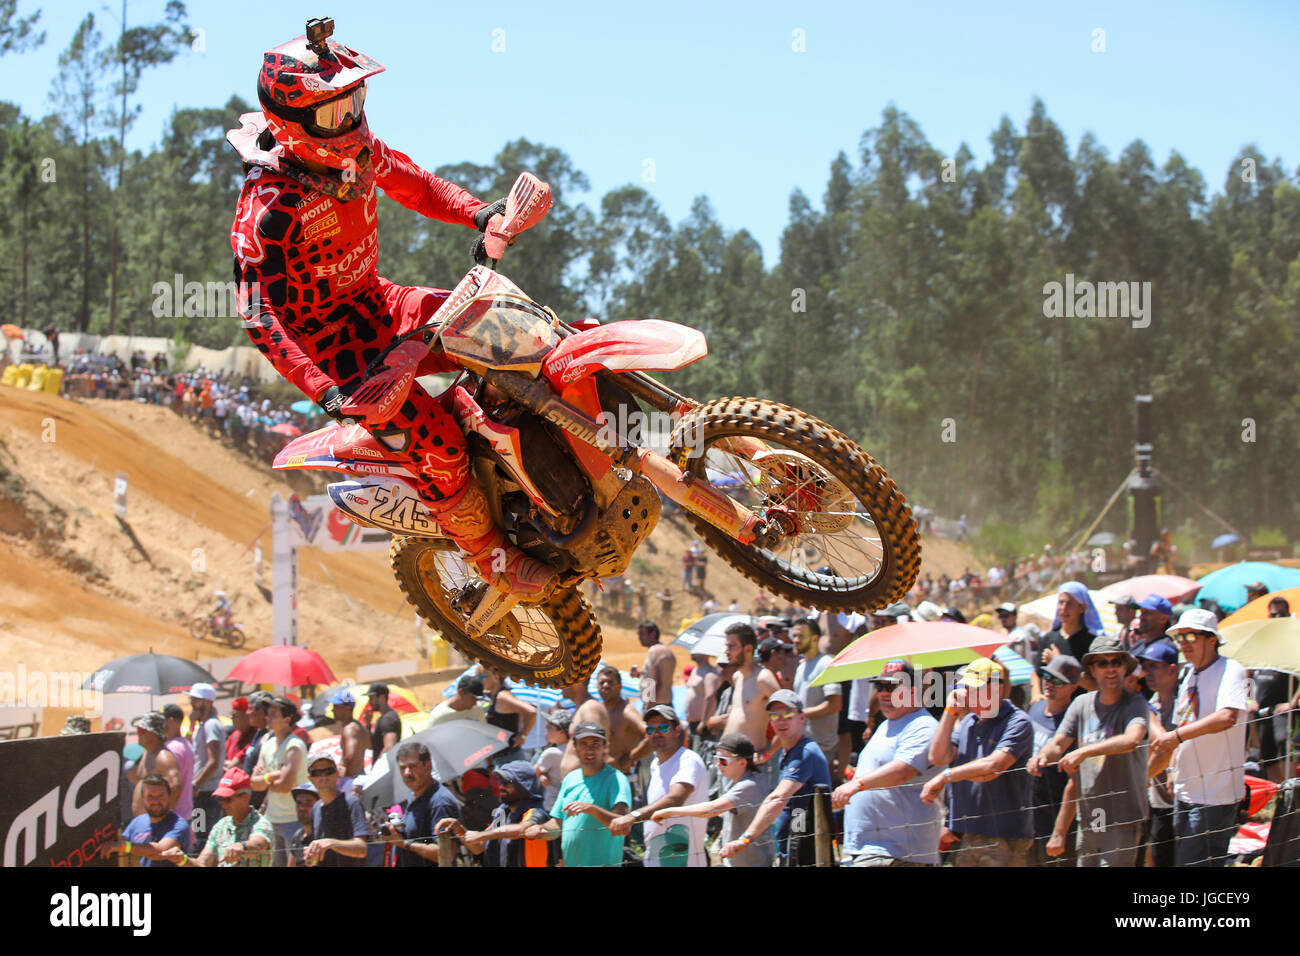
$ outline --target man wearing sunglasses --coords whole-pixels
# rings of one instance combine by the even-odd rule
[[[1078,827],[1076,843],[1079,867],[1135,865],[1143,844],[1142,835],[1148,813],[1147,790],[1147,744],[1149,709],[1142,696],[1124,689],[1125,677],[1137,667],[1137,662],[1118,639],[1103,635],[1094,639],[1082,663],[1091,673],[1098,689],[1078,696],[1070,705],[1052,741],[1031,761],[1030,772],[1058,762],[1061,771],[1071,776],[1078,775]],[[1073,751],[1065,752],[1074,741],[1079,743]]]
[[[319,799],[312,808],[312,841],[303,852],[306,865],[317,865],[333,867],[364,867],[368,841],[371,835],[361,804],[353,794],[342,792],[338,789],[340,778],[337,765],[333,757],[327,754],[319,754],[311,759],[308,771],[311,783],[315,786]]]
[[[817,786],[831,787],[830,768],[825,756],[812,738],[805,735],[806,721],[801,700],[793,690],[781,689],[771,695],[766,708],[776,741],[783,750],[777,785],[765,798],[754,818],[738,838],[724,845],[720,854],[726,860],[756,842],[767,839],[771,825],[777,823],[777,845],[782,867],[813,866],[816,860],[812,798]]]
[[[332,39],[333,20],[309,20],[305,35],[263,53],[257,87],[261,111],[240,116],[241,127],[226,134],[247,165],[231,236],[241,311],[249,338],[283,376],[338,421],[343,403],[364,382],[368,366],[398,339],[423,327],[447,298],[447,290],[399,286],[378,275],[377,192],[429,218],[484,231],[493,215],[504,210],[505,200],[488,203],[423,169],[370,133],[364,111],[367,79],[385,70],[377,61]],[[494,523],[484,494],[470,474],[463,433],[452,416],[417,384],[400,407],[362,423],[374,437],[408,462],[412,475],[408,489],[419,505],[434,513],[443,532],[454,539],[492,588],[539,597],[553,583],[554,571],[520,552]],[[415,374],[452,371],[458,367],[438,349],[425,356]],[[485,264],[482,235],[475,241],[475,259]]]
[[[1029,859],[1030,865],[1075,866],[1077,861],[1074,846],[1076,838],[1074,819],[1071,815],[1061,834],[1065,842],[1063,854],[1053,857],[1048,855],[1046,849],[1056,827],[1069,778],[1060,768],[1042,764],[1036,755],[1030,759],[1026,769],[1031,776],[1030,789],[1032,804],[1034,840]],[[1040,672],[1042,699],[1035,701],[1026,712],[1034,728],[1034,749],[1039,753],[1045,750],[1055,736],[1077,690],[1081,669],[1080,663],[1069,655],[1058,655]]]
[[[1226,862],[1228,845],[1235,830],[1236,809],[1245,787],[1244,768],[1247,698],[1246,674],[1240,662],[1220,656],[1216,615],[1206,609],[1194,608],[1184,612],[1169,634],[1178,644],[1184,659],[1191,665],[1180,687],[1174,713],[1175,726],[1152,740],[1153,757],[1163,759],[1173,753],[1175,858],[1177,866],[1218,867]]]
[[[708,770],[699,756],[683,746],[684,731],[674,709],[667,705],[656,705],[645,712],[645,731],[654,756],[651,766],[645,806],[611,820],[609,831],[616,836],[626,835],[634,823],[644,821],[645,865],[652,867],[690,866],[695,867],[707,865],[704,845],[708,821],[702,818],[671,816],[650,821],[657,811],[702,802],[708,798]]]

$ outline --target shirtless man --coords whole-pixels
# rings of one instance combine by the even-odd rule
[[[738,668],[732,679],[732,701],[724,733],[743,733],[754,745],[757,752],[765,749],[768,720],[766,706],[771,695],[780,687],[771,671],[759,667],[753,658],[757,639],[753,627],[737,622],[725,630],[725,644],[728,660]]]
[[[137,731],[137,739],[145,753],[136,763],[127,776],[133,785],[132,813],[137,816],[146,811],[143,796],[143,778],[152,773],[161,774],[169,784],[168,810],[174,809],[182,791],[179,762],[173,753],[164,746],[166,734],[166,724],[162,714],[158,712],[151,712],[133,720],[133,726]]]
[[[333,720],[338,724],[343,755],[341,774],[343,778],[354,778],[364,773],[364,756],[371,743],[370,733],[361,722],[354,717],[355,698],[350,690],[342,689],[334,694],[330,699]]]
[[[672,686],[676,664],[675,656],[668,648],[660,643],[660,629],[653,621],[643,620],[637,626],[637,637],[642,646],[648,649],[644,663],[640,668],[632,667],[631,676],[640,678],[639,695],[646,709],[657,704],[672,704]]]
[[[601,701],[589,695],[586,681],[563,688],[562,695],[575,704],[576,709],[569,724],[575,728],[584,723],[597,723],[604,729],[608,738],[610,728],[609,715]],[[573,736],[569,738],[562,756],[560,771],[561,780],[569,773],[581,766]]]
[[[623,699],[621,673],[614,667],[606,664],[598,673],[597,688],[606,716],[609,739],[608,762],[624,773],[628,772],[632,763],[651,751],[646,739],[644,722],[632,703]]]
[[[703,654],[692,654],[691,659],[695,666],[686,686],[686,718],[693,738],[706,729],[703,725],[713,715],[717,692],[720,688],[722,679],[718,669],[714,666],[710,657]]]

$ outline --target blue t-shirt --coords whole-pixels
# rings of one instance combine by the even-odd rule
[[[1016,760],[1012,767],[988,782],[956,781],[948,787],[949,828],[955,833],[1004,838],[1031,838],[1033,830],[1031,813],[1025,812],[1030,803],[1029,775],[1024,769],[1032,750],[1034,736],[1032,724],[1026,714],[1004,699],[996,716],[984,721],[971,714],[964,717],[954,730],[952,740],[958,754],[951,764],[954,768],[1005,749]]]
[[[437,822],[445,818],[460,819],[460,805],[449,789],[434,781],[428,790],[418,797],[408,798],[403,808],[405,839],[429,843],[434,842],[433,829]],[[410,851],[402,850],[397,857],[397,865],[413,867],[438,866],[434,863]]]
[[[136,845],[147,843],[154,843],[169,837],[176,840],[182,850],[188,852],[191,841],[190,825],[173,811],[169,811],[167,815],[158,822],[152,822],[147,813],[139,815],[130,821],[123,832],[123,838],[126,842]],[[141,857],[140,866],[174,867],[176,865],[168,861],[156,861]]]
[[[882,722],[862,751],[856,769],[856,779],[896,760],[917,769],[918,774],[900,786],[860,791],[851,798],[844,816],[844,841],[845,861],[862,852],[918,863],[935,864],[939,862],[938,846],[942,820],[939,807],[925,805],[920,798],[922,787],[939,772],[929,764],[929,747],[938,722],[922,708],[898,718]]]
[[[821,749],[812,738],[805,736],[792,748],[784,753],[780,767],[779,781],[794,780],[800,782],[800,788],[786,804],[777,821],[778,846],[783,854],[788,853],[791,833],[798,837],[811,836],[814,831],[813,810],[811,805],[815,787],[820,784],[830,788],[831,778],[828,763]]]

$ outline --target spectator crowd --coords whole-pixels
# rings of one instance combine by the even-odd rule
[[[148,866],[813,866],[1223,866],[1243,814],[1246,773],[1283,775],[1287,719],[1300,700],[1252,690],[1246,669],[1220,653],[1218,617],[1205,608],[1175,608],[1158,596],[1116,598],[1123,630],[1106,635],[1086,586],[1072,580],[1060,586],[1052,629],[1044,634],[1018,626],[1016,605],[1003,602],[997,613],[1008,642],[1032,663],[1033,681],[1016,686],[1003,660],[983,657],[932,672],[893,658],[865,678],[823,680],[830,659],[856,638],[911,620],[939,620],[946,612],[930,602],[894,605],[869,615],[818,613],[727,626],[722,657],[695,654],[681,676],[654,620],[643,619],[637,632],[646,654],[625,691],[622,672],[604,665],[593,683],[565,688],[559,705],[542,708],[490,671],[471,669],[431,713],[428,727],[472,722],[501,730],[500,744],[484,766],[441,781],[424,740],[406,739],[386,685],[372,684],[360,719],[347,688],[328,698],[342,755],[312,751],[296,702],[259,692],[233,702],[230,729],[218,719],[211,686],[191,687],[188,716],[175,704],[134,721],[143,754],[128,770],[133,814],[107,853]],[[411,795],[398,805],[364,807],[366,756],[385,759]],[[1269,614],[1289,617],[1290,606],[1278,599]],[[681,711],[673,703],[673,685],[684,684]],[[527,747],[540,720],[545,743]]]

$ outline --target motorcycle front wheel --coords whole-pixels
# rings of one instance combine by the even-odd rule
[[[920,545],[916,523],[902,493],[884,471],[865,451],[831,426],[790,406],[753,398],[722,398],[704,404],[679,420],[670,440],[669,456],[683,470],[706,482],[764,519],[782,524],[787,534],[772,549],[742,544],[696,515],[688,515],[702,539],[746,577],[785,600],[814,609],[866,613],[902,599],[915,582],[920,566]],[[758,439],[766,448],[756,453],[730,438]]]
[[[518,605],[477,640],[465,632],[462,615],[450,603],[464,585],[479,579],[457,550],[442,539],[395,537],[390,550],[391,565],[402,591],[428,625],[468,657],[505,676],[546,687],[562,687],[586,681],[599,661],[602,645],[600,629],[591,610],[575,588],[555,592],[546,601],[534,606]]]

